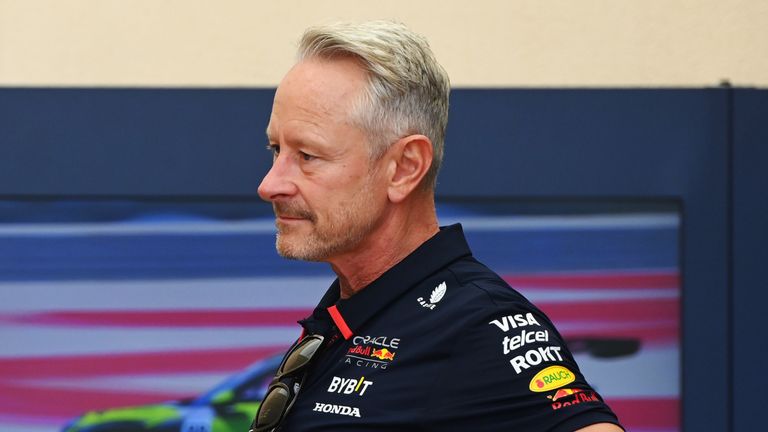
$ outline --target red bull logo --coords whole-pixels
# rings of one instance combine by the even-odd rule
[[[395,353],[396,352],[391,352],[386,348],[382,348],[384,349],[375,349],[371,355],[371,357],[373,357],[378,358],[382,360],[386,360],[390,361],[394,359]]]
[[[600,400],[595,392],[578,389],[561,389],[551,396],[546,396],[553,401],[551,405],[552,409],[556,411],[563,408],[584,403],[600,402]]]
[[[552,396],[548,396],[549,399],[550,397],[553,401],[557,401],[558,399],[578,393],[582,392],[584,390],[578,389],[560,389]]]
[[[357,345],[348,349],[348,354],[353,354],[358,355],[367,356],[371,354],[371,347],[369,346],[365,347],[358,345]]]

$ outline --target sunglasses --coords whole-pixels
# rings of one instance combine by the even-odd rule
[[[323,343],[324,337],[320,335],[308,335],[296,344],[288,353],[283,360],[260,405],[249,432],[267,432],[275,430],[280,424],[290,410],[297,396],[305,375],[303,373]],[[290,377],[293,381],[292,389],[283,380]]]

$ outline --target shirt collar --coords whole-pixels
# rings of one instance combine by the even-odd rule
[[[455,224],[445,227],[441,227],[439,232],[420,246],[400,262],[388,270],[377,279],[348,299],[340,299],[339,282],[337,278],[327,291],[314,311],[313,316],[302,322],[304,325],[321,317],[330,317],[343,336],[348,339],[371,318],[415,285],[457,259],[472,255],[460,224]]]

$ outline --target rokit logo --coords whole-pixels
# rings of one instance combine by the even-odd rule
[[[364,376],[358,379],[352,378],[345,378],[334,376],[326,392],[349,395],[356,394],[359,396],[363,396],[367,390],[373,383],[372,381],[366,380]]]
[[[527,327],[542,327],[531,312],[525,314],[506,315],[499,319],[492,320],[488,325],[493,325],[505,333],[520,329],[520,333],[511,337],[505,336],[502,342],[502,350],[505,355],[514,353],[520,348],[528,344],[549,341],[549,330],[528,330]],[[552,345],[535,347],[508,360],[517,374],[533,366],[546,362],[562,361],[561,346]]]
[[[510,361],[516,373],[519,374],[524,370],[540,364],[544,362],[550,362],[563,361],[563,358],[560,353],[561,347],[557,346],[547,346],[545,347],[539,347],[528,351],[524,354],[513,357]]]
[[[352,364],[359,367],[364,367],[376,369],[386,369],[389,363],[394,360],[400,341],[400,338],[392,338],[385,336],[374,337],[370,336],[356,336],[352,339],[353,345],[348,350],[344,362],[347,364]]]
[[[359,408],[355,407],[340,405],[321,403],[315,403],[315,408],[314,406],[313,411],[318,412],[334,414],[343,415],[360,418],[361,414]]]
[[[433,290],[431,294],[428,303],[423,297],[419,297],[417,300],[420,305],[425,308],[432,310],[434,309],[437,303],[441,301],[446,293],[447,289],[446,283],[442,282]]]

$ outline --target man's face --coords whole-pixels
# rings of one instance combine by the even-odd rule
[[[279,254],[288,258],[316,261],[329,261],[338,255],[355,252],[376,228],[386,205],[386,192],[375,162],[369,161],[368,142],[364,132],[351,123],[351,109],[366,84],[366,75],[354,61],[346,59],[332,60],[306,60],[293,67],[280,84],[276,93],[267,133],[274,156],[273,165],[257,190],[261,198],[273,203],[278,231],[276,244]]]

